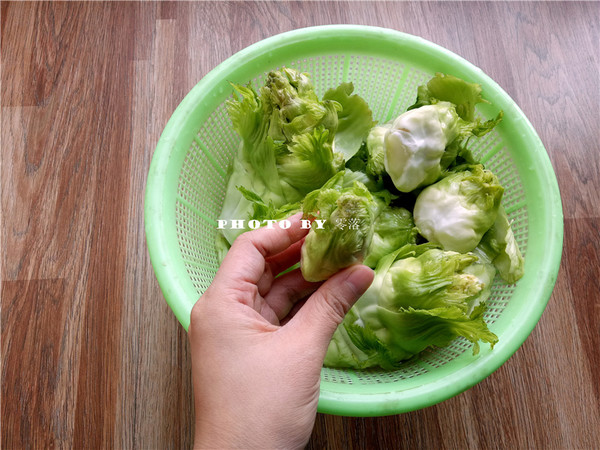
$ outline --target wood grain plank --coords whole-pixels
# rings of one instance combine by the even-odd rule
[[[80,113],[94,104],[94,94],[87,99],[82,94],[82,85],[91,75],[77,58],[67,52],[51,59],[53,65],[44,57],[45,51],[56,51],[53,39],[63,42],[60,30],[73,29],[72,24],[63,24],[64,12],[27,29],[46,36],[38,42],[28,34],[23,49],[6,47],[3,55],[9,66],[18,70],[3,74],[3,99],[17,106],[3,107],[2,124],[2,210],[2,278],[4,283],[27,283],[33,280],[63,280],[59,309],[65,317],[54,317],[46,307],[43,314],[32,314],[32,322],[20,322],[18,318],[3,313],[3,331],[17,325],[40,329],[41,343],[28,341],[29,346],[12,345],[13,333],[5,333],[3,359],[16,361],[24,355],[31,355],[30,374],[57,373],[59,378],[55,384],[22,383],[20,389],[28,395],[41,397],[46,405],[37,412],[23,406],[24,414],[19,417],[26,422],[30,416],[38,418],[20,444],[24,446],[36,442],[52,442],[56,445],[68,447],[72,438],[79,366],[78,348],[84,311],[90,236],[94,198],[94,152],[90,151],[88,130],[97,129],[96,117]],[[39,19],[47,14],[46,4],[11,4],[4,9],[8,26],[3,31],[3,38],[14,35],[8,33],[33,17]],[[16,296],[2,296],[3,312],[10,311],[13,303],[28,302],[36,308],[45,304],[44,292],[22,287]],[[40,343],[57,351],[44,367],[35,366]],[[38,69],[33,71],[25,64],[19,64],[23,54],[36,62]],[[3,437],[12,436],[11,429],[3,427]],[[4,396],[4,402],[11,403],[11,396]]]
[[[13,4],[7,13],[17,16],[8,22],[19,24],[33,12],[38,18],[31,49],[34,70],[16,71],[23,83],[13,81],[10,85],[17,94],[8,97],[30,106],[23,127],[27,132],[19,139],[18,131],[8,133],[10,140],[21,145],[11,146],[10,171],[2,186],[16,185],[15,195],[3,195],[3,205],[20,213],[4,219],[4,238],[8,251],[4,253],[3,277],[33,279],[64,275],[65,284],[65,306],[84,313],[83,321],[79,315],[65,345],[71,352],[62,355],[55,370],[64,370],[73,363],[76,375],[69,412],[64,422],[55,414],[44,418],[43,422],[57,422],[69,429],[67,446],[102,442],[102,433],[112,433],[111,424],[114,401],[111,397],[114,387],[114,356],[118,347],[113,327],[119,323],[120,301],[106,302],[121,296],[113,286],[125,275],[124,260],[118,253],[122,232],[119,221],[124,215],[118,210],[124,203],[115,201],[127,188],[128,148],[126,128],[120,126],[121,116],[130,110],[127,95],[105,95],[126,91],[132,55],[126,39],[111,41],[117,30],[128,30],[132,16],[98,3],[93,10],[76,4],[59,4],[35,3],[31,8]],[[53,396],[61,392],[43,392],[56,403],[66,399]],[[101,374],[102,383],[89,374]],[[91,30],[88,26],[92,19],[97,22]],[[7,52],[17,60],[19,53]],[[43,431],[38,429],[39,437],[44,441]]]
[[[68,421],[61,419],[70,413],[70,405],[63,389],[71,389],[67,372],[70,368],[64,363],[63,346],[68,337],[66,324],[69,319],[68,305],[62,301],[66,284],[64,279],[6,281],[2,283],[2,390],[2,448],[46,448],[70,441],[70,431]]]
[[[81,83],[89,77],[93,68],[84,68],[76,58],[70,57],[63,64],[55,90],[42,89],[49,92],[40,106],[28,106],[32,101],[23,93],[28,92],[29,72],[3,74],[3,99],[9,104],[18,97],[20,105],[6,111],[2,118],[3,152],[3,210],[13,212],[4,216],[3,240],[5,251],[3,255],[3,279],[34,279],[66,276],[80,262],[68,256],[75,254],[84,254],[90,225],[89,208],[90,187],[93,176],[91,165],[95,155],[90,149],[87,130],[96,128],[97,124],[79,111],[93,105],[94,93],[87,99],[81,95]],[[3,55],[9,66],[16,66],[20,58],[20,52],[8,50]],[[29,15],[28,8],[16,4],[17,14]],[[44,49],[36,46],[36,52],[43,53]],[[81,151],[73,142],[89,151]]]
[[[577,3],[565,2],[552,3],[504,4],[493,5],[507,18],[497,32],[507,29],[521,45],[511,46],[508,40],[504,46],[505,60],[511,68],[512,78],[505,86],[509,93],[522,108],[540,135],[558,175],[558,181],[562,196],[565,217],[600,217],[600,154],[599,150],[600,130],[596,125],[600,120],[600,79],[597,74],[600,63],[600,48],[597,25],[600,21],[600,9],[592,2]],[[499,77],[503,77],[503,71],[499,71]]]
[[[127,196],[130,189],[129,171],[131,136],[127,123],[130,119],[134,46],[127,35],[133,24],[133,5],[124,3],[113,6],[106,4],[93,5],[88,10],[94,19],[93,33],[88,30],[86,17],[79,21],[94,44],[92,48],[79,48],[70,50],[81,51],[80,57],[95,65],[95,76],[91,84],[100,95],[95,108],[96,118],[102,118],[102,124],[90,138],[98,150],[94,168],[96,172],[95,205],[92,215],[94,226],[91,237],[86,298],[87,302],[81,344],[77,404],[74,412],[76,419],[73,435],[73,446],[80,448],[109,446],[113,442],[117,387],[120,374],[120,345],[119,332],[122,321],[123,287],[127,273],[125,245],[127,216]],[[95,64],[94,55],[102,55],[101,61]]]
[[[121,355],[114,439],[114,448],[191,448],[193,415],[190,359],[186,335],[164,300],[159,288],[149,260],[144,230],[144,189],[131,189],[128,198],[127,248],[126,267],[137,276],[124,278],[124,297],[130,300],[123,304],[123,318],[120,340]],[[133,186],[145,186],[152,154],[164,126],[177,105],[179,80],[185,71],[177,62],[185,57],[182,46],[176,44],[184,39],[178,9],[170,9],[168,20],[154,11],[146,15],[144,26],[152,29],[151,33],[139,29],[141,34],[153,36],[145,43],[151,50],[149,60],[135,62],[134,71],[131,160],[129,177]]]
[[[600,405],[600,375],[597,370],[600,366],[600,217],[586,219],[569,219],[565,221],[565,249],[576,249],[576,251],[564,251],[562,269],[567,280],[570,293],[569,300],[574,312],[573,325],[577,331],[582,350],[577,352],[585,358],[585,365],[592,379],[591,385],[595,399],[596,405]],[[600,415],[600,406],[597,406],[598,415]]]
[[[191,44],[184,47],[185,60],[189,62],[186,67],[187,71],[185,89],[185,94],[211,70],[235,52],[231,46],[231,41],[237,33],[223,33],[222,30],[236,30],[229,12],[234,7],[228,2],[213,3],[207,2],[190,4],[179,5],[179,18],[178,25],[186,29],[187,39]]]

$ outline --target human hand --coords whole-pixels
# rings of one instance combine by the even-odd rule
[[[358,265],[345,269],[323,283],[311,283],[304,280],[299,268],[276,278],[279,274],[299,261],[302,242],[308,231],[300,228],[300,214],[290,218],[291,228],[283,229],[276,225],[271,229],[263,228],[244,233],[234,242],[210,286],[194,306],[188,331],[192,355],[192,375],[196,415],[195,448],[299,448],[305,446],[310,437],[316,416],[321,368],[331,337],[346,313],[373,281],[373,271],[365,266]]]

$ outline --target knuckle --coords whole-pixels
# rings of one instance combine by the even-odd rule
[[[234,241],[232,245],[232,249],[237,249],[241,248],[242,249],[249,246],[252,246],[252,236],[250,236],[250,232],[245,232],[238,236]]]
[[[268,244],[268,237],[260,233],[261,229],[254,230],[245,232],[236,238],[228,254],[231,253],[235,255],[255,254],[259,254],[265,257],[267,252],[265,248]]]
[[[253,283],[247,283],[243,282],[245,283],[240,283],[240,285],[236,287],[235,293],[233,293],[239,302],[247,306],[253,306],[255,299],[260,295],[258,286]]]

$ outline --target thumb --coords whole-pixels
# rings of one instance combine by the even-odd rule
[[[298,330],[298,334],[303,337],[302,342],[310,348],[321,349],[324,355],[331,339],[337,327],[342,321],[348,311],[367,289],[373,281],[374,273],[369,267],[362,265],[355,265],[337,273],[326,281],[304,304],[290,322]]]

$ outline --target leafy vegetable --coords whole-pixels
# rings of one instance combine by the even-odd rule
[[[467,272],[468,268],[477,261],[476,255],[442,251],[427,244],[418,246],[409,244],[382,259],[377,267],[372,285],[354,306],[336,331],[328,349],[325,363],[330,366],[364,368],[376,365],[386,368],[394,368],[400,362],[420,352],[430,346],[445,346],[460,335],[474,343],[474,354],[479,351],[478,340],[495,344],[498,338],[489,331],[483,319],[483,307],[473,305],[481,303],[480,296],[486,294],[484,280],[475,275],[478,270]]]
[[[470,302],[469,308],[467,312],[470,315],[477,307],[481,307],[485,310],[485,303],[491,294],[491,290],[496,271],[495,267],[484,259],[480,258],[475,262],[464,269],[463,268],[463,273],[470,274],[477,278],[482,285],[482,289],[477,296],[473,298]],[[474,251],[473,253],[477,255]]]
[[[504,190],[493,173],[485,169],[480,165],[474,165],[467,170],[451,173],[438,182],[426,188],[418,195],[414,208],[414,220],[419,231],[428,241],[440,244],[444,249],[464,253],[472,251],[479,243],[483,235],[488,231],[495,221]]]
[[[483,316],[496,272],[508,283],[515,283],[523,274],[523,259],[501,201],[504,191],[495,175],[478,162],[469,149],[470,142],[490,132],[502,121],[503,111],[489,121],[476,116],[476,104],[488,102],[483,98],[481,86],[446,74],[438,74],[418,89],[416,102],[390,123],[377,124],[366,101],[354,93],[353,83],[344,83],[326,91],[320,100],[307,73],[287,68],[269,73],[264,86],[257,91],[249,86],[233,85],[236,97],[226,104],[233,125],[242,141],[229,171],[229,179],[220,220],[255,220],[254,224],[283,219],[299,211],[314,221],[302,247],[300,267],[305,280],[322,281],[351,264],[363,263],[375,269],[375,281],[345,317],[330,344],[324,364],[336,367],[396,367],[400,362],[432,346],[445,346],[460,335],[473,343],[473,352],[478,353],[480,340],[494,345],[498,338],[488,329]],[[223,227],[215,240],[218,256],[222,259],[233,241],[244,229]]]
[[[330,101],[337,102],[342,108],[337,112],[338,118],[337,132],[335,134],[334,143],[335,151],[342,154],[346,161],[357,153],[374,123],[372,117],[372,113],[368,105],[364,99],[356,94],[352,94],[354,87],[352,83],[343,83],[336,88],[328,90],[322,98],[326,101]]]
[[[427,105],[407,112],[397,117],[385,138],[385,168],[397,189],[402,192],[410,192],[417,188],[435,182],[441,174],[442,169],[440,163],[446,146],[458,136],[458,117],[452,104],[444,102],[433,105]]]
[[[386,132],[380,128],[373,130],[371,136],[373,144],[369,146],[373,158],[375,171],[381,173],[381,166],[377,164],[382,144],[385,149],[385,169],[400,192],[408,192],[433,183],[438,179],[444,170],[453,165],[458,157],[464,157],[464,162],[474,163],[467,150],[467,142],[472,136],[481,137],[493,129],[502,120],[503,114],[501,110],[495,119],[483,122],[475,117],[475,104],[486,101],[481,97],[481,85],[467,82],[451,75],[438,74],[425,85],[419,87],[417,101],[406,112],[395,119],[390,130]],[[385,133],[383,141],[380,136]]]
[[[340,103],[329,100],[319,100],[308,74],[289,68],[285,68],[280,71],[270,72],[264,87],[260,89],[261,102],[263,106],[262,114],[269,119],[269,134],[273,139],[286,142],[290,142],[295,135],[302,134],[311,131],[321,125],[334,134],[338,126],[338,119],[337,114],[341,107]]]
[[[323,281],[340,270],[353,264],[362,262],[369,246],[372,236],[373,223],[381,207],[381,203],[372,195],[364,184],[356,180],[351,187],[343,187],[343,173],[339,173],[322,188],[309,194],[304,200],[303,211],[305,216],[316,218],[324,221],[324,228],[312,227],[302,248],[301,261],[301,267],[304,278],[309,281]]]
[[[324,224],[323,228],[312,227],[307,237],[303,248],[301,265],[304,277],[310,281],[321,281],[343,268],[361,262],[374,268],[380,258],[408,243],[415,243],[417,233],[411,213],[403,207],[389,206],[394,196],[385,190],[378,190],[380,184],[375,183],[363,173],[346,170],[335,175],[319,190],[314,191],[305,198],[303,204],[304,217],[321,219]]]
[[[385,205],[380,211],[374,222],[372,239],[365,258],[363,264],[375,268],[379,260],[386,255],[398,249],[408,243],[416,243],[417,230],[414,224],[412,214],[407,209],[400,207],[395,207]]]
[[[276,208],[272,203],[265,203],[262,198],[255,193],[239,185],[238,189],[242,194],[245,199],[251,202],[253,208],[248,220],[256,220],[260,222],[267,220],[282,220],[300,211],[301,211],[301,202],[286,204]]]
[[[344,162],[341,154],[333,153],[331,145],[328,141],[329,131],[319,126],[310,133],[294,135],[286,150],[281,152],[277,156],[276,161],[281,184],[290,188],[284,188],[284,192],[291,192],[287,197],[296,198],[296,191],[303,196],[321,186],[343,167]]]
[[[427,84],[419,87],[416,103],[408,108],[409,110],[426,105],[434,104],[440,101],[449,102],[455,105],[457,114],[464,120],[470,122],[475,121],[475,107],[477,103],[486,102],[482,97],[482,90],[480,84],[470,83],[451,75],[437,73]]]
[[[254,193],[266,204],[275,208],[301,201],[307,193],[322,186],[330,177],[343,167],[343,157],[333,152],[332,146],[334,133],[338,125],[337,112],[342,109],[340,104],[332,100],[319,101],[308,76],[293,69],[284,69],[280,71],[269,73],[266,83],[258,93],[250,87],[232,85],[241,98],[227,101],[228,111],[234,128],[242,139],[238,153],[233,163],[220,219],[229,221],[250,218],[255,205],[237,188],[241,186]],[[221,232],[229,244],[245,229],[226,229]]]
[[[495,222],[490,229],[484,235],[480,243],[478,248],[494,265],[498,271],[499,275],[508,283],[514,283],[520,279],[524,273],[524,261],[503,207],[500,206]]]
[[[345,168],[355,171],[365,173],[366,163],[368,156],[368,151],[366,142],[363,142],[357,153],[345,163]]]
[[[385,156],[386,152],[385,141],[386,136],[392,126],[390,123],[386,125],[373,127],[370,131],[367,138],[366,144],[368,152],[368,157],[366,165],[366,173],[372,176],[382,176],[385,172]]]

